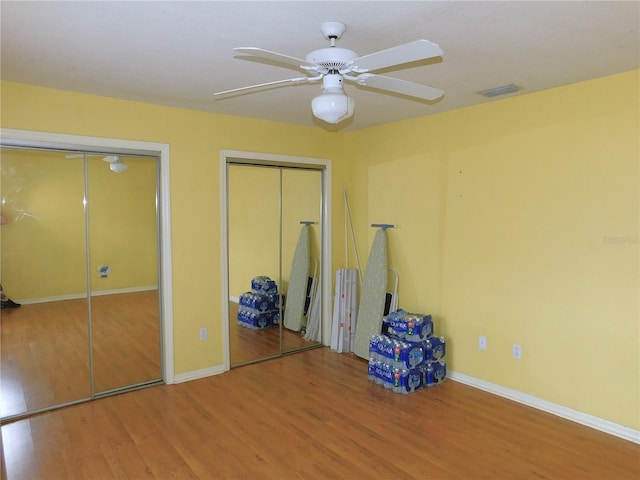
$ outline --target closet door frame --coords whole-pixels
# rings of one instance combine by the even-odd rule
[[[221,150],[220,157],[220,185],[221,251],[222,295],[221,309],[224,344],[224,371],[230,371],[229,312],[228,306],[229,292],[228,197],[227,165],[231,163],[236,164],[258,165],[282,167],[302,167],[312,169],[316,169],[322,173],[322,196],[321,229],[322,233],[321,244],[322,257],[320,269],[320,287],[322,292],[321,305],[321,322],[322,344],[326,346],[330,345],[331,315],[331,278],[332,264],[331,241],[332,236],[331,229],[331,161],[326,159],[230,150]]]
[[[173,333],[172,275],[171,268],[170,182],[169,169],[170,161],[168,144],[83,136],[11,129],[0,129],[0,146],[8,146],[28,148],[42,148],[72,151],[107,151],[117,154],[128,155],[157,156],[159,160],[158,206],[159,210],[158,220],[160,224],[159,230],[160,284],[162,295],[160,307],[161,333],[161,379],[166,384],[175,384]]]

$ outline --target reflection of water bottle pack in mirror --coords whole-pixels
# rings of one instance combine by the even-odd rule
[[[382,333],[371,335],[369,349],[368,378],[373,381],[396,393],[406,394],[414,392],[424,387],[430,387],[442,383],[446,377],[446,365],[444,360],[446,353],[446,342],[444,337],[434,336],[433,322],[431,315],[416,314],[399,309],[383,318]]]
[[[240,295],[237,321],[239,325],[253,329],[263,329],[269,327],[280,325],[280,307],[283,300],[278,292],[276,283],[267,276],[259,276],[253,278],[251,282],[251,290]]]
[[[265,312],[261,312],[243,307],[240,307],[238,311],[237,321],[239,325],[253,329],[261,329],[279,325],[280,321],[280,317],[278,312],[269,311]]]
[[[264,294],[273,294],[277,293],[277,286],[275,281],[271,279],[267,276],[258,276],[251,279],[251,289],[253,293]]]

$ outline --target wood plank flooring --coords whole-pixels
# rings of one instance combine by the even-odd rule
[[[260,359],[279,355],[281,346],[280,329],[276,327],[254,330],[239,325],[237,321],[238,304],[234,302],[229,302],[229,339],[230,363],[232,367]],[[305,340],[302,333],[282,328],[282,352],[288,352],[313,346],[318,343]]]
[[[24,305],[20,309],[3,310],[1,314],[0,377],[2,392],[0,399],[0,416],[7,417],[91,397],[89,365],[89,337],[87,299],[75,299]],[[151,291],[98,296],[92,297],[92,319],[94,391],[101,392],[155,380],[161,378],[160,359],[160,331],[158,317],[158,291]],[[230,303],[230,331],[231,365],[237,365],[280,354],[280,329],[251,330],[237,325],[237,304]],[[283,329],[282,345],[285,352],[314,345],[299,333]]]
[[[367,380],[367,363],[356,357],[322,348],[234,369],[227,373],[176,385],[162,385],[65,408],[2,426],[7,480],[30,479],[106,479],[113,478],[150,479],[518,479],[594,479],[623,480],[640,478],[640,446],[589,428],[452,381],[405,396],[395,394]]]
[[[90,397],[88,308],[86,299],[69,300],[23,305],[19,308],[3,310],[1,314],[1,361],[0,378],[2,385],[2,394],[0,398],[0,415],[6,417]],[[99,392],[160,379],[160,330],[158,316],[158,292],[153,290],[140,292],[92,297],[92,319],[94,390]]]

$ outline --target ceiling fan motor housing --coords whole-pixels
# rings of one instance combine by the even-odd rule
[[[444,53],[436,43],[422,39],[362,56],[352,50],[336,47],[336,40],[340,38],[346,30],[346,25],[341,22],[326,22],[321,25],[321,31],[331,46],[310,52],[304,60],[255,47],[237,47],[234,51],[256,58],[279,63],[305,71],[309,76],[265,83],[215,93],[216,98],[221,98],[270,89],[285,85],[304,83],[313,83],[322,79],[322,93],[312,99],[312,112],[315,117],[329,123],[337,123],[352,116],[354,111],[354,100],[346,95],[343,89],[343,81],[353,82],[360,86],[403,95],[424,100],[435,100],[443,96],[443,90],[416,83],[372,73],[383,69],[440,56]]]
[[[343,82],[342,75],[336,74],[328,74],[323,77],[323,81],[322,92],[326,94],[327,93],[332,93],[343,94]]]
[[[347,73],[352,62],[359,57],[357,53],[351,50],[337,47],[330,47],[313,51],[306,56],[306,61],[312,64],[318,65],[325,68],[327,72],[339,73]]]

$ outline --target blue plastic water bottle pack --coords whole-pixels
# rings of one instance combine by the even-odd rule
[[[283,300],[278,292],[277,284],[267,276],[256,276],[251,281],[251,291],[241,294],[239,300],[239,306],[237,320],[238,324],[244,327],[257,330],[280,325],[280,306]]]
[[[434,335],[434,327],[431,315],[410,313],[402,309],[398,309],[383,318],[382,333],[371,335],[369,347],[368,379],[396,393],[406,394],[414,392],[424,387],[431,387],[442,383],[446,378],[446,342],[444,337]]]

